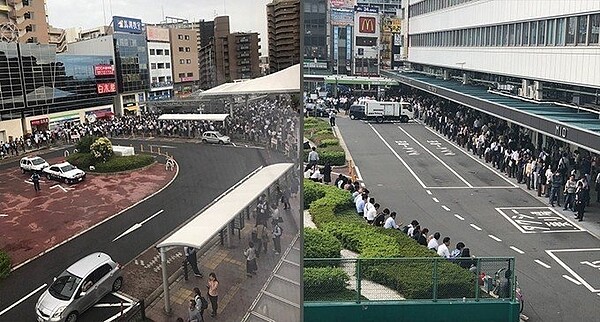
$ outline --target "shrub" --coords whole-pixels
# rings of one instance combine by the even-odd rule
[[[144,154],[137,154],[139,155],[127,156],[114,156],[105,162],[95,164],[96,172],[105,173],[126,171],[141,168],[148,165],[152,164],[154,161],[154,157],[150,155]]]
[[[343,269],[335,267],[308,267],[304,269],[303,279],[304,283],[304,294],[320,294],[342,292],[345,290],[349,280],[349,276]]]
[[[108,161],[114,154],[111,141],[107,137],[103,137],[97,139],[90,147],[90,152],[95,159],[100,160],[104,162]]]
[[[11,269],[11,260],[8,254],[2,250],[0,250],[0,279],[6,278],[10,273]]]
[[[87,171],[91,165],[95,165],[96,161],[90,153],[82,153],[81,152],[72,154],[68,157],[67,156],[67,161],[72,164],[85,171]]]
[[[318,146],[322,148],[330,146],[334,146],[339,145],[339,140],[337,139],[322,139],[319,144]]]
[[[304,182],[304,201],[305,207],[310,207],[310,212],[313,220],[317,226],[324,222],[335,220],[335,213],[344,213],[343,212],[349,209],[353,209],[354,205],[351,201],[351,193],[333,186],[322,185],[306,179]]]
[[[89,153],[90,151],[90,146],[95,142],[98,137],[94,136],[89,136],[89,135],[81,138],[79,142],[76,145],[77,150],[81,153]]]
[[[316,200],[324,197],[325,196],[325,192],[321,187],[322,185],[316,183],[310,180],[304,180],[304,209],[308,209],[311,203]]]
[[[340,258],[341,245],[340,241],[330,234],[313,228],[304,228],[304,258]]]
[[[319,164],[323,164],[324,166],[328,161],[330,165],[335,166],[342,166],[346,164],[346,157],[344,152],[342,151],[328,151],[326,150],[321,153],[320,154],[319,159]]]

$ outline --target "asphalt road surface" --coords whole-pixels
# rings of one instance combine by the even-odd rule
[[[338,117],[337,124],[366,185],[383,208],[398,212],[397,220],[406,224],[416,218],[423,227],[428,227],[431,233],[438,231],[444,236],[450,236],[452,249],[458,241],[463,241],[475,256],[504,256],[515,257],[517,278],[524,293],[525,305],[523,313],[533,321],[590,321],[598,319],[600,296],[600,244],[598,239],[577,224],[572,213],[557,207],[553,209],[532,196],[482,161],[444,139],[420,123],[394,124],[372,124]]]
[[[282,157],[274,153],[267,154],[265,150],[240,147],[168,142],[162,144],[158,141],[136,141],[128,140],[121,143],[138,147],[142,144],[160,146],[174,156],[179,165],[179,175],[170,186],[153,197],[141,203],[106,222],[60,246],[14,271],[8,278],[0,282],[0,321],[34,321],[36,301],[47,285],[51,283],[53,278],[77,260],[95,251],[105,252],[120,264],[125,264],[170,232],[248,174],[260,166],[285,161]],[[162,210],[160,214],[154,217],[140,228],[114,241],[113,240],[135,224],[143,221]],[[0,172],[9,167],[18,167],[18,161],[0,166]],[[48,157],[62,155],[63,150],[50,153]],[[82,320],[96,320],[91,314]],[[124,281],[124,283],[135,283],[135,281]],[[118,144],[121,140],[113,140]]]

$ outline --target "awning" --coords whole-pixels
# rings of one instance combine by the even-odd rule
[[[200,97],[207,96],[221,96],[234,95],[257,94],[272,94],[295,93],[300,93],[300,65],[298,64],[269,75],[254,79],[238,82],[230,83],[226,83],[202,92],[196,95]]]
[[[157,248],[180,246],[184,246],[200,248],[209,241],[240,213],[244,210],[268,188],[272,185],[282,176],[293,167],[293,163],[280,163],[264,167],[239,185],[193,219],[162,241],[158,243]]]
[[[183,120],[204,121],[212,121],[223,122],[230,114],[163,114],[157,119],[162,120]]]
[[[96,118],[106,118],[111,117],[115,114],[113,112],[109,111],[94,111]]]

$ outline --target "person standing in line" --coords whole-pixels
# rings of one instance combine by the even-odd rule
[[[551,187],[550,190],[550,198],[549,196],[551,206],[554,207],[554,202],[555,204],[555,201],[560,208],[560,190],[562,186],[562,177],[559,171],[560,170],[556,170],[552,176],[550,182]]]
[[[192,299],[191,299],[189,303],[189,313],[188,311],[189,317],[189,321],[192,322],[203,322],[203,319],[198,309],[197,308],[196,301]]]
[[[214,272],[211,272],[208,279],[207,286],[208,291],[207,292],[211,306],[212,311],[211,313],[211,317],[215,317],[217,316],[218,308],[218,290],[219,282]]]
[[[563,211],[569,209],[574,212],[575,204],[575,193],[577,189],[577,182],[575,179],[575,175],[571,175],[565,184],[564,190],[564,194],[566,195]]]
[[[251,277],[256,274],[257,267],[256,258],[257,258],[256,253],[254,247],[254,243],[250,240],[248,249],[244,252],[244,254],[246,258],[247,276]]]
[[[197,287],[193,289],[195,296],[194,295],[194,300],[196,303],[197,308],[203,320],[203,315],[206,308],[207,308],[207,304],[206,300],[202,295],[200,290]]]
[[[325,165],[322,170],[323,180],[323,184],[324,182],[327,186],[328,185],[331,183],[331,174],[332,170],[329,160]]]
[[[335,114],[335,113],[332,109],[329,113],[329,116],[330,126],[333,127],[336,125]]]
[[[316,166],[319,160],[319,155],[317,151],[316,153],[316,147],[313,146],[311,150],[308,155],[308,167],[311,168]]]
[[[36,172],[34,172],[31,177],[31,179],[34,185],[34,188],[35,192],[41,191],[40,184],[40,175]]]
[[[196,252],[196,249],[192,247],[184,247],[184,253],[188,262],[191,266],[195,276],[198,277],[202,278],[203,276],[200,271],[198,267]]]
[[[273,232],[272,230],[274,246],[274,251],[276,255],[279,255],[281,251],[281,243],[282,229],[279,225],[279,221],[276,217],[273,221]]]

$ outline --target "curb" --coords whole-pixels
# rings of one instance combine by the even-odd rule
[[[356,170],[357,168],[356,164],[354,162],[350,152],[341,134],[337,125],[333,127],[333,131],[335,135],[338,139],[340,145],[344,151],[346,156],[346,160],[347,166],[351,165]],[[356,171],[357,178],[357,181],[362,185],[360,186],[364,186],[364,184],[363,180],[358,171]]]

